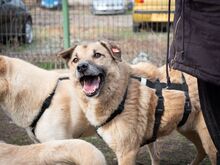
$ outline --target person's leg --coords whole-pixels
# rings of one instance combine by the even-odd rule
[[[216,147],[218,152],[217,155],[217,164],[220,165],[220,86],[198,79],[198,85],[199,95],[201,107],[205,121],[211,137]]]

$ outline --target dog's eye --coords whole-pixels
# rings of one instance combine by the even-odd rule
[[[94,53],[93,57],[95,58],[99,58],[103,55],[100,53]]]
[[[72,62],[76,63],[80,60],[78,58],[74,58],[72,61]]]

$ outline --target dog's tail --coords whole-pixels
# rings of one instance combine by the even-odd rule
[[[148,62],[141,62],[139,63],[138,63],[134,65],[130,65],[132,69],[130,70],[132,70],[131,75],[133,76],[144,77],[153,81],[159,78],[160,76],[160,72],[158,68],[154,65]]]

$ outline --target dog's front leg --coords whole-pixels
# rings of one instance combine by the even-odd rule
[[[118,158],[118,165],[135,165],[136,163],[136,156],[137,154],[139,149],[134,149],[134,150],[127,152],[122,151],[120,152],[116,152],[117,160]]]

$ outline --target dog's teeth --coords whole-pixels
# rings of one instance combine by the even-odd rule
[[[99,76],[90,76],[85,77],[82,81],[81,84],[83,88],[84,93],[87,93],[85,94],[90,95],[95,94],[95,93],[99,88],[101,80],[101,77]]]

